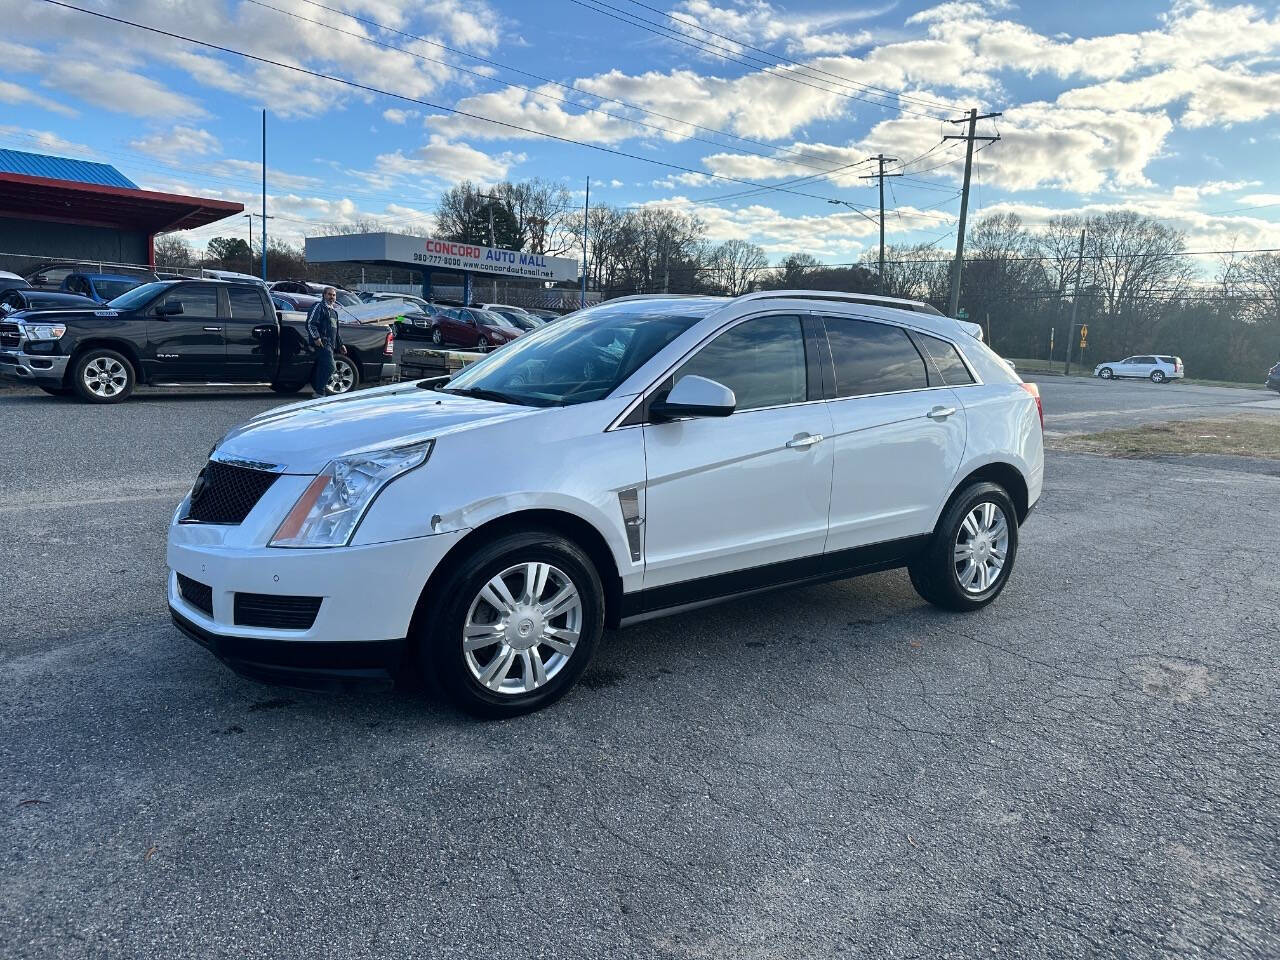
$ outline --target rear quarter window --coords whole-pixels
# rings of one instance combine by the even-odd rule
[[[924,349],[932,365],[933,372],[939,376],[943,384],[950,386],[973,384],[975,380],[954,345],[939,338],[917,332],[917,337]]]

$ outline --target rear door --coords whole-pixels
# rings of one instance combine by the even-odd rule
[[[810,383],[806,343],[800,318],[792,314],[749,318],[719,334],[683,364],[668,381],[667,389],[689,374],[710,378],[733,389],[738,403],[732,416],[644,424],[647,477],[644,536],[645,590],[662,589],[649,606],[668,606],[809,575],[818,570],[826,534],[831,485],[830,416],[821,397],[821,383]]]
[[[274,310],[268,311],[264,296],[258,289],[246,285],[242,287],[231,286],[227,288],[228,310],[225,326],[227,380],[234,382],[271,382],[275,377],[279,354],[278,329]]]
[[[153,305],[147,323],[150,352],[154,360],[155,380],[221,380],[225,378],[226,347],[224,337],[224,325],[219,313],[219,285],[212,283],[188,283],[174,287]],[[156,310],[162,305],[181,303],[182,313],[158,316]]]
[[[966,438],[965,409],[953,390],[945,384],[939,367],[928,359],[906,328],[867,319],[830,316],[824,318],[834,373],[835,396],[830,402],[834,471],[830,525],[826,549],[831,566],[850,566],[876,560],[862,549],[929,534],[962,461]],[[956,349],[939,339],[932,349],[942,356]],[[954,360],[968,373],[957,353]]]

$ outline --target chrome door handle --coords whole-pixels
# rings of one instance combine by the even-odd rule
[[[823,435],[799,435],[787,442],[786,447],[794,449],[806,449],[823,441]]]
[[[223,327],[219,326],[204,326],[203,330],[207,332],[221,332]]]
[[[935,406],[925,415],[929,418],[938,421],[944,420],[958,412],[956,407]]]

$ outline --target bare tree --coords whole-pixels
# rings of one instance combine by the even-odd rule
[[[712,282],[731,296],[738,296],[750,291],[754,284],[764,279],[762,272],[768,264],[767,256],[762,248],[757,245],[740,239],[734,238],[723,243],[712,250],[709,260],[709,270],[713,273]]]
[[[191,267],[196,261],[196,255],[189,243],[182,237],[174,232],[157,236],[154,243],[155,265],[173,268],[184,268]]]

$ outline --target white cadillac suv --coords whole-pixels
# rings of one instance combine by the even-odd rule
[[[263,679],[317,687],[386,680],[414,668],[466,710],[493,717],[550,704],[566,692],[585,669],[605,629],[746,593],[906,566],[916,590],[933,604],[959,611],[978,609],[1001,593],[1015,564],[1020,526],[1040,496],[1044,468],[1039,392],[957,323],[924,304],[813,291],[774,291],[730,298],[668,296],[614,300],[532,332],[444,383],[412,383],[271,409],[224,435],[172,519],[168,548],[168,599],[176,625],[241,673]]]

